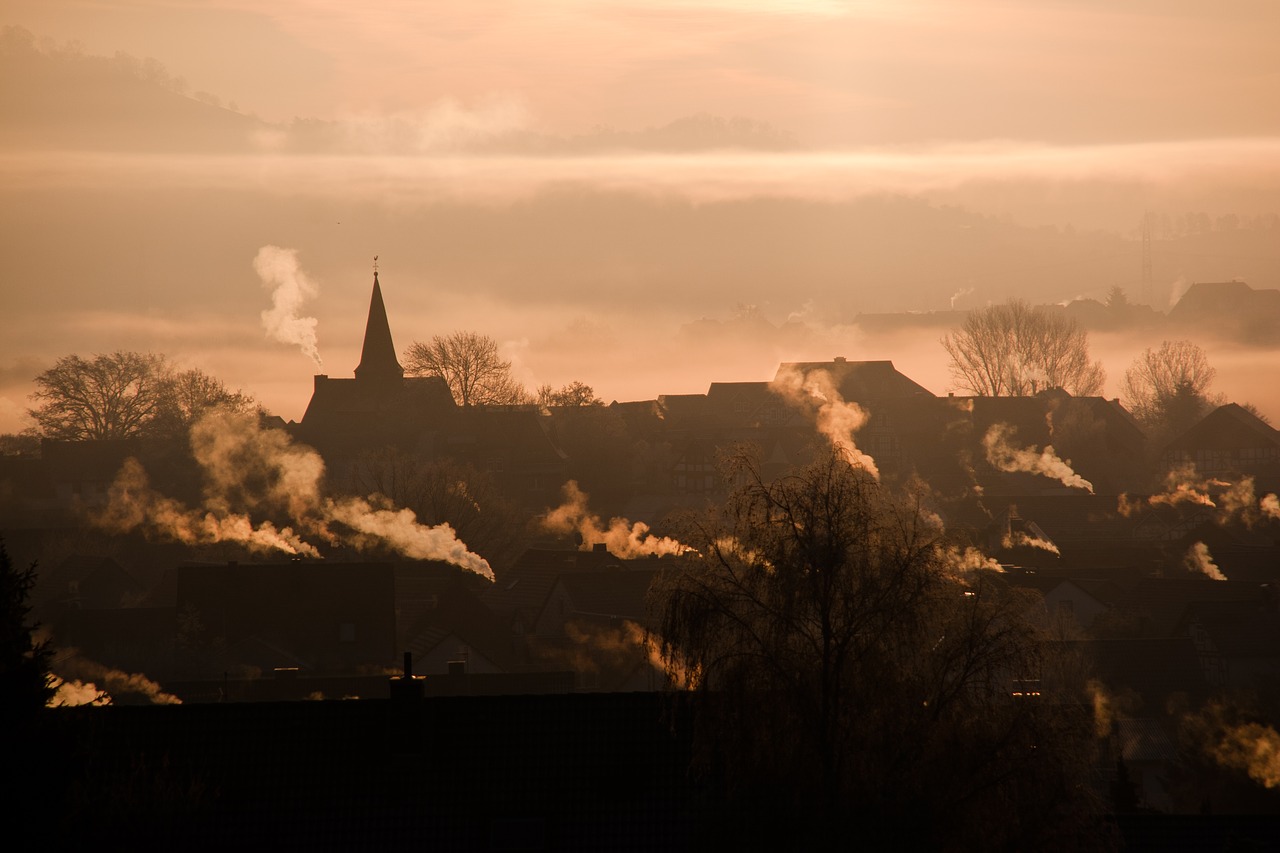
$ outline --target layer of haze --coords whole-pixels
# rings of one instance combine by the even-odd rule
[[[1132,2],[938,3],[730,2],[369,3],[91,2],[9,0],[0,16],[0,309],[0,432],[22,428],[33,376],[61,355],[127,349],[162,351],[246,391],[288,419],[302,416],[316,364],[299,348],[268,337],[261,318],[273,295],[253,267],[263,246],[290,250],[317,292],[297,310],[314,319],[319,353],[330,374],[348,377],[356,362],[376,253],[397,345],[466,327],[498,338],[528,384],[587,381],[608,401],[704,390],[711,380],[769,379],[781,359],[887,358],[938,394],[949,388],[938,331],[870,338],[855,325],[860,313],[965,309],[1016,296],[1040,303],[1104,297],[1114,285],[1164,311],[1190,282],[1241,279],[1256,288],[1280,288],[1280,64],[1272,43],[1280,12],[1273,3]],[[1280,416],[1274,353],[1204,339],[1224,393]],[[1114,396],[1131,358],[1151,340],[1094,336]],[[1140,223],[1152,214],[1152,288],[1143,293]]]

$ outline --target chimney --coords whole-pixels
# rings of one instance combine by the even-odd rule
[[[420,700],[424,697],[425,678],[412,675],[412,653],[406,650],[403,654],[402,675],[389,678],[390,699],[401,702]]]
[[[592,548],[593,552],[598,553],[608,553],[608,548],[606,543],[595,543]]]
[[[843,356],[838,356],[834,358],[834,363],[844,363],[848,360]]]

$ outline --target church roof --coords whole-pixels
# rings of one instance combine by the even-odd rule
[[[402,379],[405,371],[398,361],[392,339],[386,310],[380,288],[377,272],[375,270],[373,288],[360,363],[355,370],[355,378],[360,379]]]

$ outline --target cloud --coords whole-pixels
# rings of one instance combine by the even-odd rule
[[[34,151],[0,153],[0,174],[13,189],[77,188],[98,190],[131,185],[221,189],[261,190],[325,198],[380,198],[403,205],[434,203],[441,197],[503,203],[529,198],[544,190],[566,185],[706,202],[767,196],[832,202],[891,193],[951,192],[967,185],[998,185],[1013,182],[1068,182],[1091,181],[1190,186],[1208,182],[1276,186],[1280,181],[1280,137],[1100,145],[1061,146],[1009,141],[848,150],[648,152],[556,156],[443,154],[431,156],[289,155],[156,155]]]

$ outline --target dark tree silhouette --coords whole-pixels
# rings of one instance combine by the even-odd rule
[[[1071,319],[1042,307],[1031,307],[1018,299],[972,311],[957,332],[943,336],[941,341],[950,358],[950,368],[956,388],[980,396],[1022,396],[1053,388],[1062,388],[1076,396],[1096,395],[1102,392],[1104,374],[1101,363],[1089,360],[1087,335]]]
[[[548,384],[540,385],[536,392],[536,401],[539,406],[544,408],[557,407],[576,407],[596,405],[603,405],[603,401],[595,395],[593,387],[583,382],[576,380],[557,389]]]
[[[654,591],[663,653],[672,680],[690,682],[700,696],[697,732],[707,772],[724,782],[725,820],[745,837],[812,829],[812,839],[791,837],[789,844],[863,842],[872,847],[1033,847],[1062,829],[1064,816],[1077,821],[1087,805],[1079,785],[1088,759],[1091,718],[1037,698],[1048,647],[1035,622],[1033,593],[1005,588],[989,571],[963,572],[958,550],[948,545],[915,494],[897,498],[834,451],[803,470],[769,483],[752,456],[738,455],[729,473],[739,485],[723,509],[696,525],[685,541],[702,554],[689,569],[666,574]]]
[[[1134,415],[1144,426],[1164,434],[1176,433],[1192,425],[1218,401],[1210,395],[1209,389],[1216,372],[1210,365],[1204,350],[1189,340],[1163,341],[1159,348],[1145,350],[1126,371],[1124,381],[1125,402]]]
[[[181,435],[203,413],[215,407],[228,407],[242,412],[254,405],[251,397],[227,390],[221,381],[195,369],[177,372],[162,354],[119,351],[86,359],[74,354],[59,359],[54,366],[35,377],[36,390],[31,397],[38,404],[27,411],[37,422],[37,431],[42,437],[63,440],[92,440]]]
[[[501,358],[496,341],[491,337],[468,331],[461,331],[445,336],[435,336],[428,342],[414,341],[405,351],[405,371],[411,375],[438,376],[446,381],[458,405],[511,405],[531,402],[528,392],[511,375],[511,362]]]
[[[53,694],[49,676],[51,651],[48,641],[34,642],[32,635],[38,624],[29,621],[31,613],[29,599],[36,580],[36,568],[34,564],[25,569],[14,568],[2,538],[0,541],[0,604],[4,609],[0,633],[0,708],[16,713],[44,707]]]

